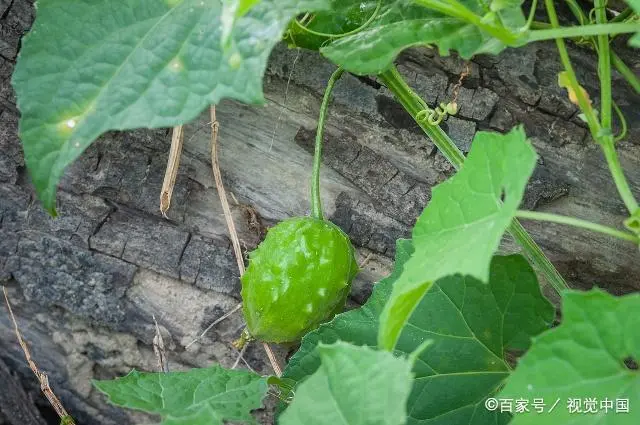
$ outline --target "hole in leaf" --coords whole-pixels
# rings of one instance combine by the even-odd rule
[[[504,188],[501,189],[500,198],[501,202],[505,202],[506,197],[506,193],[504,189]]]
[[[639,368],[638,362],[634,359],[632,357],[628,357],[624,359],[624,363],[627,368],[631,370],[638,370]]]

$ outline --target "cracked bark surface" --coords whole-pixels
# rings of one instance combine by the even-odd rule
[[[22,35],[34,19],[31,0],[0,0],[0,280],[7,286],[23,333],[39,366],[49,374],[52,387],[79,423],[126,424],[144,420],[143,416],[111,407],[91,388],[90,379],[113,378],[134,368],[152,370],[156,367],[151,344],[155,330],[152,315],[159,320],[173,370],[218,362],[230,367],[237,355],[229,343],[237,337],[243,325],[241,315],[234,315],[188,349],[183,348],[210,323],[240,302],[238,274],[210,168],[207,113],[186,127],[184,154],[167,220],[160,215],[158,201],[170,143],[168,129],[109,133],[96,142],[65,174],[58,197],[60,217],[54,220],[42,211],[29,184],[17,135],[18,111],[9,81]],[[345,76],[337,85],[326,132],[322,186],[326,215],[351,236],[361,258],[373,255],[354,285],[353,302],[364,303],[374,282],[389,272],[396,238],[409,236],[411,225],[430,198],[431,188],[454,173],[452,168],[385,89],[372,78]],[[469,63],[470,72],[459,94],[460,113],[442,125],[464,151],[468,151],[475,131],[483,129],[507,130],[522,121],[541,157],[522,207],[577,216],[618,227],[625,213],[598,147],[592,143],[573,106],[555,82],[560,67],[553,44],[540,44],[490,57],[482,56]],[[290,51],[280,45],[272,55],[265,82],[266,107],[248,106],[228,101],[219,104],[221,168],[227,189],[241,202],[232,209],[242,244],[249,250],[257,246],[267,227],[288,216],[308,214],[308,183],[312,160],[312,144],[322,92],[333,67],[313,54]],[[640,290],[637,251],[625,243],[596,234],[548,224],[528,222],[524,224],[573,287],[586,288],[596,284],[616,294]],[[417,92],[431,104],[448,100],[465,64],[454,57],[438,58],[430,50],[412,50],[399,59],[399,68]],[[629,135],[620,145],[620,157],[635,194],[640,195],[640,99],[616,74],[613,92],[629,123]],[[46,404],[16,342],[9,318],[0,312],[0,358],[22,381],[23,390],[47,416]],[[595,63],[591,52],[575,48],[571,51],[586,90],[597,100]],[[245,357],[255,369],[267,374],[269,366],[260,346],[253,345]],[[638,52],[618,51],[634,70],[640,69]],[[0,424],[9,423],[18,411],[1,404]],[[507,239],[504,250],[517,249]]]

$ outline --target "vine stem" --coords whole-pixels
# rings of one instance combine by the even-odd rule
[[[604,234],[632,242],[636,244],[640,244],[640,238],[632,234],[610,227],[577,218],[549,213],[533,211],[518,210],[516,216],[523,219],[551,222],[585,229]]]
[[[470,10],[462,3],[456,0],[449,0],[445,2],[437,0],[414,0],[414,2],[423,6],[440,12],[447,15],[455,17],[470,23],[491,35],[507,45],[512,45],[516,44],[518,40],[518,36],[503,28],[492,26],[485,22],[482,17],[477,15]]]
[[[598,74],[600,79],[601,91],[601,108],[600,115],[602,128],[611,135],[612,132],[612,93],[611,70],[611,58],[609,42],[610,42],[608,33],[597,36],[598,52]],[[596,23],[605,25],[607,24],[606,7],[606,0],[594,0],[595,9]]]
[[[614,138],[612,132],[612,93],[611,70],[611,60],[609,35],[605,34],[598,36],[598,55],[599,61],[598,65],[601,90],[601,122],[604,134],[601,137],[601,144],[615,183],[624,202],[631,214],[634,214],[639,207],[632,193],[624,176],[615,148]],[[603,25],[607,25],[606,4],[606,0],[595,0],[596,22]]]
[[[457,169],[463,165],[465,157],[445,132],[438,126],[433,126],[415,118],[421,110],[424,103],[408,85],[396,68],[393,67],[377,76],[389,90],[394,94],[397,99],[436,146],[447,160]],[[518,221],[514,219],[509,227],[508,231],[523,249],[524,253],[536,269],[541,272],[558,293],[568,288],[567,283],[536,243]]]
[[[614,66],[619,73],[623,76],[628,83],[638,93],[640,93],[640,79],[636,76],[634,72],[615,52],[616,51],[610,50],[611,57],[611,61]],[[536,21],[531,22],[531,27],[535,29],[545,29],[552,28],[551,24],[544,22]],[[577,41],[581,39],[581,37],[574,37],[573,40]],[[593,44],[589,44],[590,48],[595,48]]]
[[[571,89],[575,94],[580,108],[584,114],[592,135],[599,134],[601,128],[596,116],[595,112],[588,97],[579,84],[574,70],[564,41],[561,34],[557,33],[555,40],[559,53],[560,59],[569,79],[569,84]],[[559,22],[553,0],[545,0],[546,9],[551,23],[552,29],[542,31],[553,31],[559,29]],[[583,34],[576,34],[573,36],[580,36]]]
[[[638,31],[638,23],[611,23],[609,24],[597,24],[578,26],[561,27],[558,25],[553,25],[554,28],[531,31],[526,38],[526,42],[533,42],[557,39],[565,38],[584,37],[603,35],[607,34],[611,35],[636,32]]]
[[[611,56],[612,62],[617,70],[625,79],[632,87],[636,92],[640,94],[640,80],[633,71],[629,67],[615,52],[611,52]]]
[[[611,20],[611,22],[618,22],[626,20],[629,17],[635,12],[629,7],[628,7],[620,13]]]
[[[320,109],[315,141],[312,176],[311,187],[311,211],[313,217],[320,220],[324,219],[322,207],[320,188],[320,174],[322,159],[322,149],[324,134],[324,129],[332,92],[335,84],[342,75],[344,71],[342,68],[338,68],[331,76],[328,82]]]
[[[577,98],[579,106],[586,118],[591,134],[595,141],[601,145],[608,165],[618,191],[629,212],[633,215],[638,209],[638,204],[625,177],[615,148],[613,136],[610,127],[603,129],[589,100],[579,84],[563,39],[556,37],[556,43],[562,64],[567,74],[570,86]],[[559,29],[559,22],[553,0],[544,0],[551,25],[555,29]],[[601,91],[608,91],[608,105],[611,101],[610,68],[604,76],[600,73],[601,84],[605,83]],[[604,66],[606,58],[603,60],[599,51],[599,70]],[[610,26],[622,24],[599,24],[603,26]],[[608,42],[606,49],[608,53]],[[637,24],[635,26],[637,32]]]
[[[563,38],[586,37],[604,35],[611,35],[638,32],[638,23],[630,22],[597,23],[593,25],[587,25],[564,27],[556,25],[549,29],[536,30],[523,34],[515,34],[506,28],[493,26],[484,21],[483,17],[476,14],[459,1],[455,0],[449,0],[445,2],[438,0],[414,0],[414,2],[428,8],[465,21],[479,28],[499,40],[506,45],[514,47],[533,42]]]

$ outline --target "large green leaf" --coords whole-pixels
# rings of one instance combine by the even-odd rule
[[[382,0],[383,5],[376,18],[363,30],[349,36],[340,38],[323,47],[321,51],[327,58],[351,72],[361,75],[378,74],[389,68],[397,55],[406,48],[418,45],[437,45],[441,55],[448,55],[450,50],[455,50],[465,59],[480,53],[489,53],[496,54],[503,50],[506,46],[473,24],[455,17],[449,16],[420,5],[417,0]],[[520,7],[522,2],[508,2],[492,7],[487,2],[478,0],[463,0],[459,2],[470,12],[482,18],[482,22],[497,27],[506,32],[524,26],[525,20]]]
[[[321,364],[313,374],[297,388],[293,402],[281,416],[279,423],[285,425],[402,425],[406,422],[406,405],[412,383],[412,363],[407,359],[394,357],[391,353],[339,342],[333,345],[320,345],[316,348]]]
[[[415,310],[404,329],[397,347],[397,352],[410,353],[425,339],[433,340],[432,345],[420,355],[414,368],[415,377],[408,405],[408,424],[462,425],[504,424],[510,419],[507,415],[486,411],[483,401],[494,393],[510,372],[505,360],[505,350],[513,349],[524,350],[529,346],[531,337],[548,328],[554,317],[553,306],[541,295],[535,274],[522,256],[514,255],[505,257],[495,256],[491,264],[489,285],[471,278],[449,277],[437,281]],[[398,240],[395,269],[391,276],[376,284],[373,294],[363,307],[341,314],[304,337],[300,349],[291,359],[284,373],[285,377],[301,383],[317,370],[321,361],[315,348],[320,343],[332,343],[340,340],[360,345],[376,345],[380,314],[396,278],[400,275],[403,266],[412,253],[410,241]]]
[[[195,369],[185,372],[157,373],[142,373],[135,370],[123,378],[112,380],[94,381],[94,385],[109,397],[109,402],[122,407],[158,414],[163,417],[162,425],[222,425],[224,421],[239,421],[245,423],[256,423],[250,412],[254,409],[260,408],[268,389],[267,378],[247,371],[235,370],[228,370],[217,365],[206,369]]]
[[[443,277],[455,274],[468,275],[486,282],[489,277],[489,267],[491,258],[499,244],[504,232],[513,218],[522,198],[526,184],[536,163],[536,155],[521,126],[504,135],[491,132],[477,132],[468,157],[460,171],[453,177],[434,188],[431,201],[419,218],[413,230],[413,241],[415,252],[405,264],[402,273],[395,282],[391,296],[381,315],[381,324],[378,340],[381,347],[389,350],[393,348],[407,320],[433,282]]]
[[[300,12],[328,8],[331,0],[263,0],[244,10],[246,14],[222,25],[223,5],[220,0],[50,0],[38,2],[37,17],[31,32],[25,37],[13,80],[21,113],[20,134],[24,147],[26,162],[39,195],[47,209],[54,211],[56,186],[64,170],[94,139],[107,130],[143,127],[168,127],[191,120],[208,105],[217,103],[221,98],[231,98],[248,103],[263,103],[262,79],[270,51],[279,40],[291,18]]]
[[[568,291],[563,294],[563,317],[561,325],[535,338],[529,352],[520,360],[516,369],[499,395],[499,398],[532,400],[537,397],[545,401],[546,407],[544,414],[532,410],[515,415],[513,425],[537,424],[572,425],[623,425],[640,423],[640,375],[637,366],[640,356],[640,293],[617,298],[597,289],[586,292]],[[577,405],[576,398],[580,401],[582,412],[571,412],[569,404]],[[624,400],[628,402],[628,413],[622,412]],[[596,409],[590,413],[585,409]]]

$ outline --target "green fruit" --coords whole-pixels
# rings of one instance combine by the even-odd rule
[[[269,230],[265,239],[250,255],[249,266],[241,279],[242,285],[243,310],[249,334],[258,340],[277,343],[297,341],[306,333],[339,312],[344,306],[352,280],[358,271],[353,248],[346,234],[331,222],[307,217],[297,217],[283,221]]]

